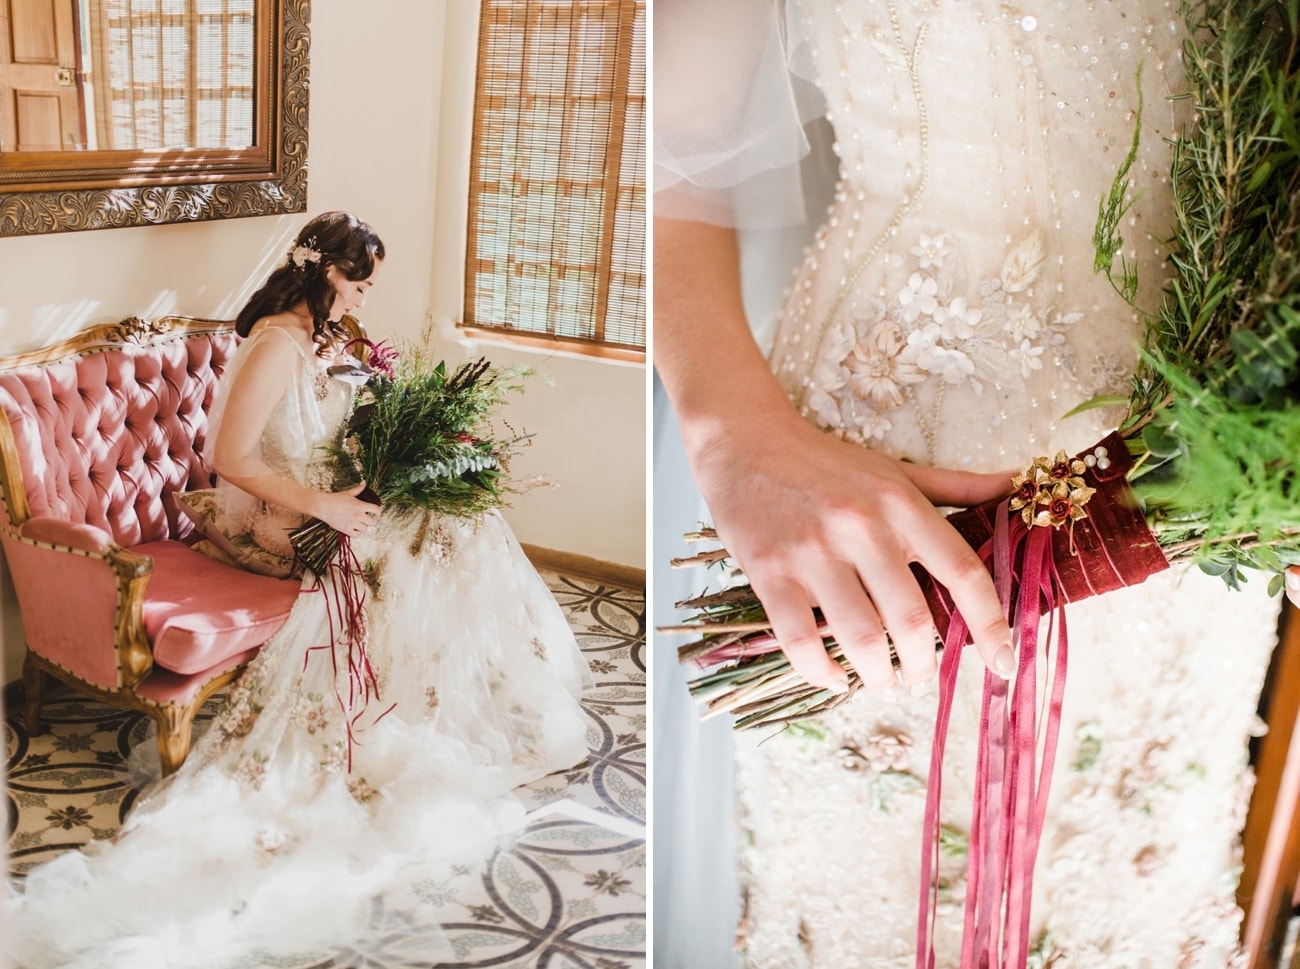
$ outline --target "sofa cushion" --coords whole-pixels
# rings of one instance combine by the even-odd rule
[[[152,644],[155,663],[179,674],[199,673],[266,641],[283,625],[299,594],[301,581],[257,575],[221,564],[171,539],[137,545],[131,550],[154,558],[154,570],[146,589],[143,610],[146,631]]]

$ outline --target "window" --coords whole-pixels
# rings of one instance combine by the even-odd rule
[[[92,65],[87,81],[93,88],[96,147],[103,149],[144,149],[173,147],[244,148],[253,143],[254,0],[92,0],[82,6],[82,36],[89,40],[88,63]]]
[[[471,162],[464,326],[561,342],[573,346],[645,351],[645,0],[483,0],[481,14]]]

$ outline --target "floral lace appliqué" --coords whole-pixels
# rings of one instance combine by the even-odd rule
[[[229,693],[216,719],[218,727],[229,737],[241,737],[246,735],[252,730],[258,716],[263,711],[263,706],[254,696],[259,684],[246,675]]]
[[[946,387],[963,387],[980,396],[989,382],[1004,388],[1020,388],[1046,369],[1073,382],[1083,395],[1112,392],[1122,386],[1125,368],[1114,353],[1097,359],[1082,375],[1069,336],[1084,314],[1051,305],[1034,290],[1048,257],[1041,232],[1034,230],[1010,245],[999,271],[969,286],[959,253],[947,234],[919,234],[908,259],[894,262],[907,273],[904,283],[883,299],[855,303],[853,311],[828,327],[813,370],[808,406],[823,425],[858,443],[881,441],[894,425],[893,412],[914,400],[913,391],[932,384],[938,394]]]
[[[310,735],[325,731],[329,724],[329,711],[323,693],[311,692],[299,695],[290,717],[291,724],[300,729],[305,729]]]

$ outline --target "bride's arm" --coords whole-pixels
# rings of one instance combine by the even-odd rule
[[[213,468],[222,478],[244,491],[268,502],[322,520],[340,532],[351,535],[366,531],[376,512],[376,506],[355,498],[365,483],[340,492],[327,492],[309,488],[272,470],[259,457],[259,443],[267,424],[272,406],[282,397],[300,364],[296,350],[289,340],[261,340],[250,352],[234,379],[212,453]]]
[[[910,465],[822,433],[800,418],[771,374],[750,333],[743,310],[735,232],[729,228],[656,217],[654,229],[654,365],[676,410],[690,464],[719,534],[756,591],[793,666],[811,683],[827,687],[845,683],[845,673],[827,656],[811,610],[818,605],[865,685],[884,692],[895,684],[885,632],[894,640],[905,685],[922,684],[935,672],[934,632],[926,602],[907,564],[917,561],[950,591],[967,620],[984,662],[1005,676],[1014,670],[1010,633],[989,574],[975,554],[937,511],[934,504],[967,506],[1005,493],[1010,485],[1005,475],[979,475]]]

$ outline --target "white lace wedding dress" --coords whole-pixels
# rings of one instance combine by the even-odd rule
[[[473,866],[523,822],[524,809],[509,792],[519,784],[584,760],[586,720],[576,699],[590,675],[563,614],[498,514],[467,520],[387,512],[353,547],[375,581],[368,597],[369,651],[381,697],[352,704],[345,646],[331,654],[326,602],[310,574],[286,626],[260,651],[180,770],[134,807],[118,839],[66,854],[28,874],[25,889],[11,899],[6,950],[22,969],[162,969],[293,964],[306,953],[350,952],[343,964],[364,965],[369,944],[408,954],[411,966],[428,966],[448,954],[430,900],[455,866]],[[300,354],[298,377],[275,407],[261,443],[267,464],[307,485],[328,485],[332,467],[319,448],[336,440],[351,401],[350,387],[325,375],[322,361]],[[252,505],[250,526],[273,550],[284,551],[283,515]],[[287,338],[268,328],[249,337],[232,363],[225,386],[257,340]],[[358,716],[351,745],[345,723]]]
[[[990,0],[793,0],[764,23],[752,16],[761,4],[688,5],[669,1],[656,10],[657,214],[738,225],[750,265],[778,228],[800,218],[801,123],[821,113],[832,125],[839,181],[775,314],[770,357],[774,373],[806,418],[826,431],[916,462],[989,471],[1023,469],[1035,456],[1082,449],[1114,426],[1115,410],[1063,415],[1095,395],[1126,394],[1142,323],[1093,269],[1092,233],[1100,201],[1129,149],[1142,107],[1132,212],[1123,221],[1124,252],[1142,274],[1140,305],[1157,305],[1170,209],[1168,139],[1188,117],[1187,103],[1168,100],[1185,85],[1177,2],[994,2]],[[1203,575],[1169,572],[1136,587],[1069,607],[1071,661],[1052,805],[1038,859],[1032,942],[1042,965],[1061,969],[1222,967],[1233,958],[1240,915],[1234,902],[1238,836],[1249,788],[1245,757],[1277,614],[1258,576],[1240,594]],[[884,701],[861,695],[800,731],[735,737],[742,912],[738,942],[753,967],[911,967],[914,963],[920,836],[935,698]],[[977,659],[967,656],[949,737],[942,818],[949,827],[941,870],[938,965],[957,966],[981,676]],[[672,923],[678,909],[694,930],[656,938],[659,967],[717,967],[718,937],[732,928],[716,903],[656,893],[656,914]],[[695,821],[656,803],[655,850],[673,858],[680,887],[693,855],[673,849]],[[658,503],[657,512],[691,528],[697,510]],[[669,745],[688,728],[656,722],[656,742]],[[764,333],[764,303],[750,291],[750,314]],[[700,771],[710,789],[718,783],[714,764]],[[711,81],[690,73],[705,64]]]

